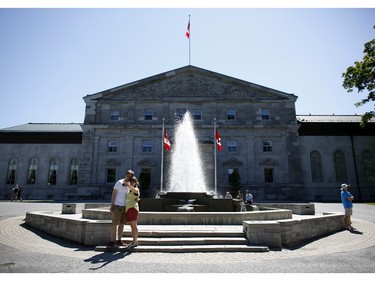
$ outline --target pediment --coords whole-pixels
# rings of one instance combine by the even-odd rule
[[[120,166],[121,164],[121,162],[115,159],[110,158],[110,159],[105,160],[104,163],[105,166]]]
[[[136,101],[140,100],[144,101],[181,100],[194,98],[196,100],[214,99],[221,100],[243,100],[250,101],[273,100],[271,101],[289,99],[296,100],[296,96],[241,80],[217,73],[189,65],[185,67],[167,72],[127,84],[96,94],[92,95],[92,98],[103,101]]]
[[[264,160],[260,162],[259,161],[259,165],[266,166],[277,166],[279,165],[278,161],[275,160],[271,158],[268,158]]]
[[[243,164],[243,162],[237,159],[233,158],[231,159],[223,162],[224,167],[225,166],[236,167],[242,166]]]
[[[151,166],[155,166],[156,164],[156,162],[150,159],[144,159],[140,161],[137,164],[137,166],[144,166],[142,167],[147,166],[145,167]]]

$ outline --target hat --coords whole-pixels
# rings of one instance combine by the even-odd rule
[[[339,190],[347,190],[348,185],[344,183],[345,184],[341,184],[341,189]]]
[[[130,170],[129,170],[126,172],[134,175],[134,171]]]

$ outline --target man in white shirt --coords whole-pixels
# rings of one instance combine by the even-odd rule
[[[128,170],[124,179],[118,180],[114,186],[111,198],[111,205],[110,210],[112,213],[111,238],[111,240],[107,246],[107,247],[124,246],[126,245],[121,239],[124,228],[125,222],[126,224],[125,215],[126,195],[128,191],[127,182],[134,176],[134,172],[132,170]],[[118,238],[116,241],[116,232]]]
[[[249,190],[246,190],[245,197],[245,203],[250,204],[250,206],[253,202],[253,197],[251,193],[250,194]]]

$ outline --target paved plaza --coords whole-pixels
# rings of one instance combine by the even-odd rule
[[[61,211],[61,203],[4,202],[0,203],[0,273],[7,273],[173,273],[375,273],[375,206],[363,204],[354,204],[353,226],[358,230],[355,232],[343,231],[318,239],[309,242],[292,249],[277,250],[264,253],[161,253],[121,253],[95,252],[93,247],[84,246],[51,236],[37,230],[32,229],[23,223],[27,211]],[[338,203],[315,203],[316,213],[328,212],[342,212],[342,206]]]

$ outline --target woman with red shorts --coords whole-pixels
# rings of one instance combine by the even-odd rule
[[[130,247],[137,247],[138,245],[137,238],[138,240],[138,233],[137,222],[139,210],[138,200],[139,202],[140,192],[138,186],[138,182],[136,178],[137,177],[132,177],[129,181],[127,185],[129,191],[128,192],[126,196],[126,205],[125,218],[128,224],[130,225],[133,239],[133,241],[130,245]]]

